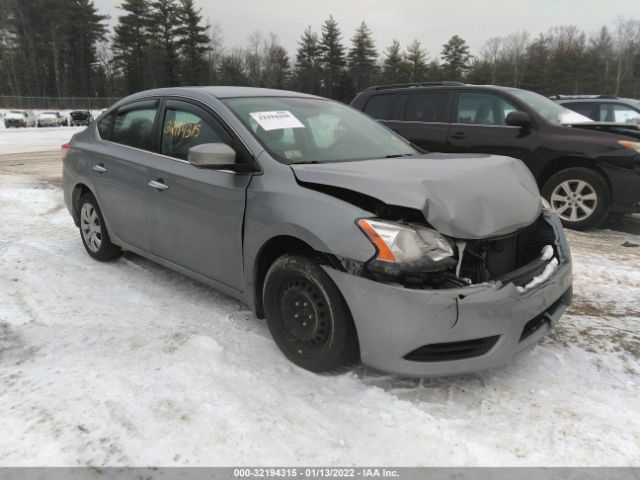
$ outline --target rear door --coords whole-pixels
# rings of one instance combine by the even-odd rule
[[[249,162],[248,153],[215,116],[197,104],[168,99],[160,120],[161,127],[160,154],[149,169],[145,183],[151,206],[149,215],[151,252],[155,255],[238,290],[243,288],[242,230],[245,205],[245,194],[252,175],[193,167],[187,162],[188,148],[205,143],[226,143],[236,150],[239,158]]]
[[[145,184],[146,176],[146,165],[153,162],[156,156],[154,152],[154,130],[158,115],[159,105],[158,99],[133,102],[124,106],[102,119],[97,126],[103,142],[91,155],[91,173],[96,195],[103,214],[112,232],[119,239],[129,245],[148,251],[149,245]]]
[[[444,151],[447,145],[448,119],[450,93],[445,90],[424,90],[419,92],[409,93],[399,93],[375,95],[369,98],[364,110],[368,114],[416,145],[428,151]]]
[[[525,128],[506,125],[505,119],[509,112],[521,110],[515,104],[503,96],[490,92],[465,90],[456,92],[453,112],[453,120],[449,128],[448,143],[448,151],[460,153],[479,153],[503,155],[521,159],[530,166],[535,160],[535,154],[537,134],[537,129],[535,125]]]

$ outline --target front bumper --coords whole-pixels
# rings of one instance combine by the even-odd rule
[[[4,122],[5,123],[5,127],[25,127],[27,122],[20,120],[6,119]]]
[[[554,217],[551,222],[558,237],[556,243],[560,264],[552,276],[538,287],[520,293],[514,284],[485,283],[456,289],[430,290],[416,290],[378,282],[327,267],[325,269],[341,291],[351,311],[359,338],[361,359],[364,364],[388,372],[412,376],[435,376],[461,374],[492,368],[506,363],[516,353],[538,342],[557,322],[571,301],[572,287],[572,272],[570,254],[559,222]],[[481,354],[463,358],[453,358],[442,355],[440,360],[410,360],[404,357],[424,346],[431,346],[431,351],[439,351],[457,345],[472,345],[480,339],[492,339],[488,349]]]

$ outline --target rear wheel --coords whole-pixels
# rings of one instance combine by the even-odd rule
[[[542,188],[542,194],[549,202],[553,210],[557,213],[565,227],[580,230],[598,226],[607,217],[610,201],[610,194],[608,186],[604,178],[598,173],[587,168],[579,167],[573,167],[561,171],[549,178]]]
[[[284,255],[276,260],[268,271],[265,281],[263,294],[266,317],[269,329],[276,343],[287,358],[302,368],[316,372],[327,372],[336,371],[357,362],[359,356],[356,330],[344,299],[331,279],[315,261],[299,255]]]
[[[83,244],[88,254],[93,258],[100,261],[108,261],[119,257],[122,253],[121,248],[111,242],[104,220],[98,205],[93,195],[88,193],[80,197],[79,206],[80,232]]]

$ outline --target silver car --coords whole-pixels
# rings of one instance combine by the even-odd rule
[[[553,326],[571,301],[572,281],[570,253],[559,219],[542,201],[531,173],[520,161],[503,156],[427,154],[361,113],[338,102],[294,92],[237,87],[165,88],[138,93],[121,100],[67,145],[64,163],[64,197],[88,254],[99,261],[114,260],[125,250],[147,257],[246,302],[266,322],[277,345],[292,362],[313,372],[335,371],[358,362],[389,372],[418,376],[458,374],[493,367],[507,362],[514,354],[539,341]]]

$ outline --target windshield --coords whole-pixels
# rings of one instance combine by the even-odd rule
[[[307,98],[271,97],[237,98],[225,100],[228,106],[253,133],[256,138],[282,163],[319,163],[415,155],[419,152],[405,140],[354,109],[333,101]]]
[[[514,90],[509,93],[517,97],[549,122],[559,125],[575,123],[583,123],[592,122],[591,119],[578,113],[561,106],[561,105],[543,96],[533,92],[522,90]]]

